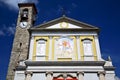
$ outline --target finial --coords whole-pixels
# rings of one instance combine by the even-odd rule
[[[110,56],[108,56],[108,61],[112,61]]]

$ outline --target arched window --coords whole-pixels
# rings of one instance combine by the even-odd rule
[[[46,52],[46,41],[48,40],[40,39],[38,40],[37,41],[36,52],[36,56],[45,56]]]
[[[64,75],[65,74],[60,74],[59,76],[55,77],[53,77],[53,80],[79,80],[77,78],[72,76],[73,75],[68,74]]]
[[[57,78],[58,77],[54,77],[53,80],[79,80],[75,77],[69,77],[65,78],[61,77]]]
[[[43,39],[39,39],[38,41],[37,39],[36,50],[36,60],[45,60],[46,52],[46,44],[47,40]]]
[[[85,61],[94,61],[94,54],[93,47],[94,49],[93,44],[93,39],[86,38],[82,40],[83,45],[83,49],[84,55],[83,56]]]
[[[92,56],[93,55],[92,44],[92,40],[87,38],[83,40],[83,46],[84,56]]]
[[[28,19],[28,9],[26,8],[22,10],[21,17],[22,20],[20,21],[27,21]]]

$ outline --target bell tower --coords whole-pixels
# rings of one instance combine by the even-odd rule
[[[33,26],[35,21],[35,17],[37,13],[36,7],[35,7],[34,3],[21,3],[17,5],[19,6],[19,8],[18,21],[17,19],[16,32],[14,38],[14,40],[11,53],[10,61],[7,75],[7,79],[5,80],[13,80],[14,78],[14,73],[15,67],[17,67],[19,62],[22,61],[26,60],[27,59],[29,44],[30,35],[28,31],[29,28]]]

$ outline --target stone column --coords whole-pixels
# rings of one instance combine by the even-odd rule
[[[53,72],[46,72],[46,80],[53,80]]]
[[[105,72],[104,71],[102,72],[98,72],[99,80],[105,80]]]
[[[25,80],[32,80],[31,77],[32,79],[32,74],[34,73],[26,71],[25,74],[26,75]]]
[[[77,72],[78,80],[84,80],[84,72]]]

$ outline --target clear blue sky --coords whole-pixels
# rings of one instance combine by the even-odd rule
[[[99,36],[101,48],[102,57],[106,60],[107,56],[111,56],[113,63],[113,64],[116,68],[116,73],[120,78],[120,0],[19,0],[22,2],[35,2],[38,10],[36,25],[45,22],[55,19],[61,16],[61,8],[63,7],[66,11],[66,16],[95,26],[99,27],[101,30]],[[5,80],[5,78],[7,71],[9,60],[9,59],[11,52],[14,35],[15,28],[18,14],[18,10],[17,3],[20,1],[14,0],[0,0],[0,80]]]

